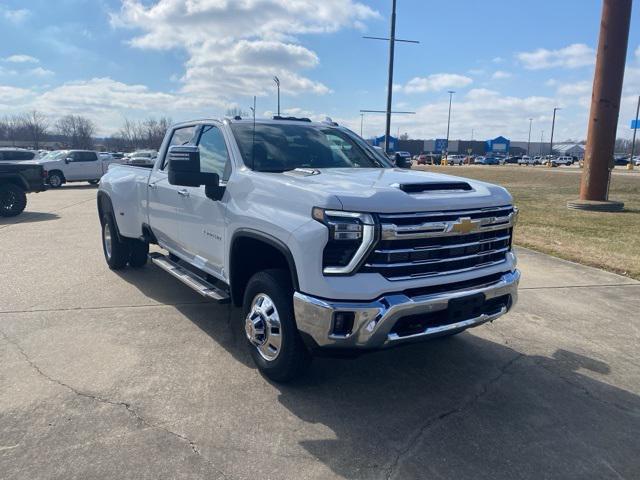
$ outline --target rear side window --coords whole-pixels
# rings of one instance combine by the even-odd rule
[[[171,139],[169,143],[169,147],[176,145],[186,145],[194,143],[194,138],[196,130],[196,126],[188,126],[175,129],[172,133]],[[162,165],[161,170],[165,170],[167,166],[168,162],[168,149],[164,157]]]
[[[82,162],[97,161],[97,156],[95,152],[73,152],[73,161],[78,162]]]

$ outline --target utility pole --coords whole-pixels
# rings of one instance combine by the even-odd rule
[[[533,118],[530,118],[529,120],[530,122],[528,139],[527,154],[527,156],[530,156],[530,150],[531,138],[532,126]]]
[[[635,149],[636,135],[637,131],[640,112],[640,98],[639,96],[638,102],[635,121],[633,131],[633,136],[631,154],[630,160],[628,166],[628,170],[633,170],[634,166],[634,159]]]
[[[550,142],[550,148],[549,155],[553,155],[553,142],[555,125],[556,117],[556,112],[562,108],[556,107],[555,107],[553,111],[553,117],[551,133]]]
[[[474,139],[474,130],[472,127],[471,134],[471,141],[475,140]]]
[[[364,113],[362,112],[360,113],[361,119],[360,132],[360,136],[363,137],[363,131]]]
[[[448,157],[449,140],[450,130],[451,111],[452,107],[452,98],[454,93],[457,93],[454,91],[449,90],[451,91],[448,91],[450,97],[449,102],[448,117],[447,128],[446,145],[446,149],[445,156]]]
[[[582,175],[579,200],[567,203],[569,208],[612,211],[620,211],[625,205],[621,202],[612,202],[608,200],[611,164],[614,152],[628,44],[632,6],[632,0],[603,0],[603,4],[598,45],[588,130],[587,144],[585,149],[584,170]]]
[[[544,141],[544,130],[542,130],[541,133],[541,138],[539,152],[540,156],[542,156],[543,150],[542,152]]]
[[[280,81],[278,77],[274,75],[273,79],[277,87],[277,115],[280,116]]]
[[[420,41],[395,39],[396,13],[396,0],[392,0],[392,8],[390,24],[390,37],[386,38],[365,36],[362,38],[389,41],[389,59],[388,72],[387,95],[386,120],[385,135],[385,145],[384,147],[385,153],[389,153],[389,143],[391,124],[393,75],[394,63],[395,43],[398,42],[413,43],[418,44]]]

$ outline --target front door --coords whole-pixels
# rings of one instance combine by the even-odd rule
[[[205,196],[205,186],[199,187],[180,187],[182,199],[182,205],[180,209],[180,241],[182,249],[188,252],[191,262],[200,268],[220,278],[226,278],[225,272],[223,272],[226,228],[226,196],[219,201],[215,201]],[[208,173],[217,173],[223,184],[229,178],[231,167],[228,150],[222,131],[215,125],[202,125],[197,144],[199,145],[201,171]]]
[[[148,195],[148,208],[149,224],[160,245],[173,253],[184,256],[185,252],[180,248],[179,239],[179,218],[181,214],[180,209],[184,205],[179,191],[185,188],[169,184],[168,179],[168,150],[171,145],[188,145],[195,140],[194,135],[196,130],[196,126],[186,126],[174,129],[169,142],[164,151],[160,152],[161,161],[153,170],[150,176],[147,187]]]
[[[101,178],[99,171],[100,167],[97,154],[91,151],[75,151],[70,153],[68,163],[66,164],[64,173],[67,180],[72,181],[92,180]]]

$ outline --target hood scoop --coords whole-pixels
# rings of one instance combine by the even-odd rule
[[[295,176],[302,176],[302,177],[318,175],[321,173],[320,170],[311,168],[296,168],[296,169],[285,172],[285,174]]]
[[[441,182],[421,183],[397,184],[390,185],[393,187],[398,188],[408,194],[416,194],[430,192],[428,193],[447,192],[456,192],[471,191],[472,189],[471,185],[466,182],[453,181],[455,182]]]

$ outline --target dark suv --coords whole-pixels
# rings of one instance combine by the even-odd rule
[[[33,160],[36,156],[36,152],[24,149],[18,148],[0,148],[0,161],[18,161]]]

